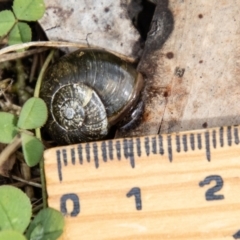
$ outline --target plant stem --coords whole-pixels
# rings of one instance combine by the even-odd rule
[[[42,81],[43,77],[44,74],[49,64],[52,59],[53,55],[55,51],[53,50],[52,49],[45,61],[39,74],[35,88],[34,93],[34,97],[39,97],[39,94]]]
[[[34,95],[34,97],[39,97],[39,94],[42,81],[43,77],[44,74],[53,56],[54,52],[52,49],[48,56],[39,74],[35,88]],[[40,170],[40,174],[42,187],[42,191],[43,207],[46,208],[47,206],[47,200],[46,187],[45,180],[44,163],[44,159],[42,158],[39,164]],[[35,131],[36,137],[40,139],[41,141],[41,135],[40,128],[36,128]]]

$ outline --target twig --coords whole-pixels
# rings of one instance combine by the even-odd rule
[[[38,49],[33,49],[22,52],[11,53],[5,54],[0,58],[0,62],[10,61],[11,60],[15,60],[17,59],[26,57],[34,54],[43,52],[49,49],[47,48],[36,48]]]
[[[9,158],[21,145],[21,139],[19,135],[18,135],[14,137],[13,141],[4,148],[0,155],[0,168]]]
[[[42,47],[58,47],[56,48],[63,47],[71,47],[85,49],[93,49],[106,50],[106,49],[91,45],[93,46],[89,47],[87,44],[77,43],[68,42],[52,41],[42,41],[40,42],[30,42],[21,44],[17,44],[10,46],[7,47],[0,50],[0,55],[2,55],[9,52],[16,51],[22,49],[31,47],[35,46]],[[114,54],[127,61],[131,62],[135,62],[136,60],[137,59],[127,57],[121,54],[114,51],[108,51]],[[1,60],[2,56],[1,58],[0,56],[0,62]]]
[[[25,180],[19,177],[12,175],[12,178],[16,180],[31,186],[35,187],[42,188],[42,185],[38,183],[33,182],[28,180]]]

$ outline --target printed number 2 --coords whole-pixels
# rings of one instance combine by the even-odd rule
[[[220,200],[224,199],[224,195],[220,194],[216,195],[215,193],[219,191],[223,186],[223,182],[224,184],[222,177],[218,175],[213,175],[206,177],[204,180],[199,183],[199,186],[202,187],[208,184],[212,181],[216,181],[216,185],[206,191],[205,196],[207,201],[216,200]]]
[[[138,210],[142,210],[142,206],[141,195],[141,191],[139,187],[135,187],[133,188],[128,192],[126,196],[129,197],[133,196],[134,194],[135,198],[136,208]]]

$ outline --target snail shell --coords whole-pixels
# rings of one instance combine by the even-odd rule
[[[98,50],[79,50],[63,57],[48,69],[43,80],[40,92],[40,97],[46,102],[49,112],[48,120],[46,124],[46,128],[50,135],[57,143],[62,144],[84,142],[105,138],[108,133],[110,127],[123,119],[126,115],[137,103],[143,86],[143,82],[141,74],[137,73],[133,66],[114,55],[104,51]]]

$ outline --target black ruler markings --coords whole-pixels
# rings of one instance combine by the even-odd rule
[[[224,131],[223,127],[220,127],[219,132],[219,136],[220,146],[223,147],[224,145],[224,140],[223,135]]]
[[[68,162],[67,161],[67,154],[66,149],[63,149],[62,152],[64,165],[67,166]]]
[[[75,154],[75,149],[73,148],[71,148],[71,161],[74,166],[76,161]]]
[[[201,150],[202,148],[202,140],[200,132],[198,135],[197,133],[197,144],[198,142],[197,146],[198,144],[198,149]]]
[[[187,152],[188,151],[187,140],[187,136],[185,133],[182,137],[183,144],[184,148],[184,152]]]
[[[101,144],[102,157],[104,162],[107,162],[107,150],[106,143],[104,140]]]
[[[234,138],[235,142],[234,140],[235,144],[239,144],[239,135],[238,130],[240,130],[236,127],[234,127]]]
[[[172,162],[172,140],[171,135],[168,135],[167,137],[167,141],[168,155],[169,161]]]
[[[195,150],[195,141],[194,134],[191,133],[190,136],[190,141],[191,149],[194,150]]]
[[[109,140],[108,143],[109,159],[111,160],[115,159],[113,157],[113,144],[112,140]]]
[[[181,149],[180,136],[178,135],[176,135],[176,151],[179,152],[181,151]]]
[[[123,142],[123,146],[124,154],[125,158],[130,160],[130,164],[133,169],[135,166],[135,161],[133,147],[133,139],[124,139]]]
[[[147,156],[149,156],[150,152],[149,138],[148,136],[144,138],[145,146],[145,151]]]
[[[164,154],[163,143],[163,139],[162,135],[159,135],[158,139],[159,143],[158,146],[159,144],[159,152],[162,156]]]
[[[216,130],[213,130],[212,135],[212,143],[214,148],[218,147],[217,146],[216,134]]]
[[[205,145],[206,157],[209,162],[211,160],[210,147],[210,140],[209,133],[207,130],[204,135],[205,137]]]
[[[228,146],[231,146],[232,144],[232,128],[233,127],[229,126],[227,128],[227,138]]]
[[[121,160],[121,142],[122,141],[118,140],[116,142],[115,148],[116,146],[117,159],[120,160]]]
[[[66,148],[56,150],[56,156],[58,172],[58,176],[60,183],[63,179],[62,170],[63,166],[67,166],[69,161],[68,157],[71,157],[70,162],[74,165],[76,164],[77,156],[79,164],[83,164],[84,158],[89,163],[91,158],[94,160],[95,167],[98,168],[100,163],[100,159],[106,163],[108,159],[113,160],[115,156],[118,160],[122,160],[122,158],[128,159],[132,168],[135,168],[135,156],[142,157],[144,151],[147,157],[151,154],[155,154],[164,155],[164,152],[167,152],[169,161],[173,162],[173,146],[174,144],[172,136],[174,135],[156,136],[139,138],[140,137],[127,139],[113,141],[113,140],[104,141],[99,143],[95,142],[91,143],[80,144],[73,148],[69,148],[69,156]],[[178,134],[175,136],[176,152],[181,152],[181,144],[186,153],[191,147],[191,150],[195,150],[195,140],[197,140],[197,147],[200,151],[203,147],[203,141],[205,147],[206,157],[207,161],[211,161],[211,147],[216,148],[218,143],[217,138],[217,130],[213,129],[212,131],[207,130],[202,133]],[[219,128],[219,146],[224,147],[224,135],[226,138],[228,147],[234,143],[239,145],[239,126],[232,127],[224,127]],[[164,150],[164,138],[166,142],[167,151]],[[188,136],[190,139],[190,148],[188,148]],[[99,158],[100,151],[103,158]],[[83,151],[85,152],[85,156],[83,155]]]
[[[90,152],[90,143],[86,143],[85,147],[85,151],[87,162],[90,162],[91,157]]]
[[[94,157],[95,167],[98,168],[99,166],[98,151],[98,146],[96,142],[94,142],[93,145],[93,153]]]
[[[80,143],[77,148],[79,160],[80,165],[81,164],[83,164],[83,160],[82,151],[82,146]]]
[[[56,152],[57,163],[57,167],[59,180],[61,183],[62,179],[62,169],[61,156],[61,152],[62,151],[58,150]]]
[[[157,154],[157,148],[156,137],[154,137],[156,136],[152,137],[152,152],[153,154]]]
[[[141,142],[140,138],[136,138],[137,154],[139,158],[140,157],[142,153],[141,150]]]

